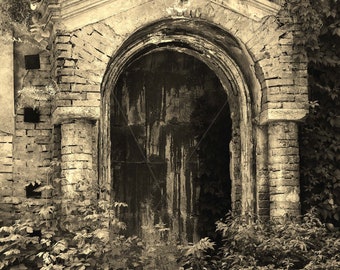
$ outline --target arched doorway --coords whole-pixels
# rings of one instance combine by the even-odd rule
[[[113,93],[123,73],[135,62],[147,55],[163,51],[173,51],[191,56],[208,66],[218,78],[227,97],[232,125],[231,138],[229,148],[230,154],[231,204],[232,211],[239,213],[255,212],[256,196],[255,157],[253,145],[253,140],[255,131],[253,115],[258,113],[260,106],[261,99],[258,80],[255,75],[254,64],[244,46],[230,34],[217,26],[198,19],[166,19],[143,28],[131,35],[114,55],[108,65],[102,84],[102,106],[101,123],[99,172],[101,184],[113,187],[109,195],[111,199],[115,198],[114,167],[112,163],[112,146],[118,139],[117,135],[111,133],[112,111],[114,100]],[[158,91],[159,96],[163,91]]]
[[[156,226],[163,226],[170,229],[172,236],[181,241],[194,241],[207,235],[213,236],[215,229],[215,221],[224,216],[227,211],[231,209],[231,182],[229,168],[229,145],[231,137],[231,122],[227,95],[217,77],[211,69],[193,56],[171,50],[163,50],[153,52],[136,59],[121,73],[111,96],[110,120],[112,187],[115,200],[127,203],[128,207],[123,214],[123,219],[128,225],[128,233],[147,237],[149,231]]]

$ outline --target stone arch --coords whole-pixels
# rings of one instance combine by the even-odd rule
[[[253,142],[255,135],[252,119],[258,115],[258,93],[260,89],[256,76],[252,69],[253,63],[245,47],[231,34],[217,26],[198,19],[181,19],[168,19],[155,22],[137,31],[128,38],[112,58],[107,68],[102,85],[101,139],[100,178],[103,183],[109,184],[111,180],[110,151],[111,146],[110,129],[110,94],[124,68],[137,58],[154,51],[165,50],[173,50],[185,53],[199,59],[215,72],[227,94],[230,108],[233,125],[232,129],[231,154],[232,207],[235,212],[243,213],[255,211],[255,173],[254,168],[255,160]]]

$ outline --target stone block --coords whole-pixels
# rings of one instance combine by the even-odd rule
[[[56,97],[59,99],[64,100],[82,100],[86,99],[86,95],[85,93],[75,92],[62,92],[58,93]]]
[[[37,123],[35,126],[35,129],[38,130],[51,130],[52,128],[52,126],[50,122],[39,122],[41,123]]]
[[[63,157],[61,158],[62,162],[66,162],[81,161],[87,162],[92,161],[92,155],[90,154],[66,154],[61,156]]]
[[[3,143],[12,143],[13,139],[13,136],[11,135],[0,135],[0,145]]]
[[[72,91],[77,92],[100,92],[101,88],[100,84],[73,84],[72,87]]]
[[[61,164],[61,168],[62,170],[75,169],[92,169],[92,165],[91,162],[77,161],[67,161],[69,162],[64,162]]]
[[[71,107],[72,105],[72,101],[70,100],[56,100],[55,103],[56,106],[59,107]]]
[[[90,100],[100,100],[100,93],[96,93],[88,92],[87,94],[86,92],[87,99]]]
[[[9,165],[4,164],[0,164],[0,173],[9,173],[13,172],[13,168],[11,164]]]
[[[34,123],[22,122],[17,122],[16,125],[16,129],[18,130],[33,129],[34,129]]]
[[[68,58],[72,58],[72,52],[71,50],[65,51],[67,50],[59,50],[56,55],[57,57],[57,59]]]
[[[285,163],[287,164],[277,163],[272,163],[270,160],[269,163],[269,178],[271,179],[273,178],[275,173],[277,172],[281,172],[285,171],[285,172],[289,171],[293,171],[294,172],[299,170],[299,165],[297,164],[293,164]],[[276,174],[279,175],[280,175],[280,173]]]
[[[13,147],[12,143],[0,143],[0,157],[12,157],[12,151]]]
[[[59,90],[62,92],[66,92],[71,91],[71,86],[74,85],[70,83],[66,83],[60,82],[58,86],[59,86]]]
[[[284,121],[302,121],[305,117],[309,110],[305,109],[299,108],[294,109],[285,107],[287,108],[267,109],[265,110],[261,113],[260,118],[260,123],[262,124],[266,124],[271,122]],[[285,104],[289,104],[289,102],[284,102],[286,103],[282,103],[282,106],[285,106]],[[297,106],[296,103],[293,103],[295,108]],[[268,107],[270,104],[272,103],[268,103]]]
[[[293,78],[286,78],[284,79],[267,79],[265,80],[267,87],[280,86],[292,86],[294,85],[294,81]]]
[[[81,78],[86,78],[86,80],[92,84],[100,84],[102,79],[102,77],[101,75],[96,73],[96,70],[93,69],[91,70],[86,69],[82,70],[78,70],[80,69],[76,70],[75,75]]]
[[[271,179],[270,182],[270,186],[274,187],[281,186],[286,186],[295,187],[297,186],[299,182],[298,177],[294,177],[294,176],[298,176],[298,171],[294,172],[290,172],[292,173],[292,177],[290,178],[283,178],[283,177],[275,179]]]
[[[57,71],[57,75],[60,76],[73,76],[75,73],[75,69],[73,68],[63,67],[65,68],[59,69]]]
[[[57,35],[55,39],[55,43],[69,43],[71,39],[70,35]]]
[[[64,68],[67,67],[73,68],[76,67],[77,61],[78,60],[72,59],[65,59],[63,66]]]
[[[98,100],[84,100],[82,101],[78,100],[74,100],[73,103],[74,106],[79,107],[99,107],[100,105],[100,101]]]
[[[85,78],[80,77],[76,76],[60,76],[59,79],[61,83],[68,83],[73,84],[71,83],[82,84],[87,84],[88,80]]]
[[[291,94],[292,95],[284,94],[281,93],[277,94],[269,93],[267,96],[267,101],[270,102],[282,102],[283,105],[286,102],[294,102],[295,100],[295,95]]]

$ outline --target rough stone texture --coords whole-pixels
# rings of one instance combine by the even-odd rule
[[[0,37],[0,56],[2,60],[2,64],[0,67],[0,82],[1,80],[0,96],[0,169],[0,226],[10,220],[12,211],[12,206],[9,199],[12,195],[13,173],[13,147],[14,121],[14,87],[13,64],[13,43],[11,40],[11,35],[8,33]]]
[[[270,200],[269,184],[268,165],[268,131],[267,126],[259,126],[256,130],[256,161],[257,159],[256,168],[256,209],[256,213],[260,216],[264,218],[269,218],[270,216],[269,206]]]
[[[96,189],[96,180],[93,173],[93,125],[90,121],[84,120],[73,120],[69,122],[65,122],[61,124],[61,180],[61,188],[63,199],[63,203],[62,207],[66,214],[67,212],[68,203],[77,198],[90,199]]]
[[[0,106],[1,110],[0,117],[0,132],[11,134],[15,133],[14,132],[14,78],[13,69],[14,65],[13,60],[13,41],[11,41],[11,34],[4,34],[0,39],[0,58],[2,62],[0,69],[0,80],[1,84],[0,97]]]
[[[231,144],[232,157],[231,168],[233,183],[232,195],[233,199],[233,210],[242,212],[257,208],[258,213],[265,213],[268,209],[268,182],[266,174],[267,150],[265,144],[266,134],[258,130],[258,135],[245,133],[247,124],[239,129],[237,116],[245,121],[248,117],[259,119],[262,125],[272,122],[284,120],[300,121],[306,113],[307,96],[305,63],[295,64],[292,32],[280,28],[274,16],[270,16],[259,19],[243,16],[234,9],[242,10],[243,6],[230,6],[219,1],[189,1],[185,3],[175,3],[171,1],[165,1],[161,3],[141,1],[130,1],[128,10],[124,5],[117,5],[116,10],[120,10],[102,21],[87,25],[73,31],[71,22],[63,21],[69,32],[63,32],[62,37],[57,35],[55,41],[59,66],[56,72],[60,88],[65,94],[58,94],[56,100],[57,106],[69,106],[81,108],[97,106],[100,99],[100,84],[112,57],[131,57],[128,53],[120,56],[118,50],[124,41],[139,29],[146,28],[145,37],[154,30],[148,25],[158,20],[171,18],[176,19],[185,19],[182,26],[197,21],[204,20],[220,27],[235,36],[242,45],[238,50],[243,50],[243,55],[248,55],[248,59],[236,59],[237,63],[244,72],[245,79],[239,78],[237,85],[242,84],[241,80],[248,80],[248,84],[252,91],[245,95],[243,103],[236,105],[239,101],[235,100],[230,102],[234,106],[245,109],[240,111],[235,108],[232,114],[234,125],[233,138]],[[258,154],[256,158],[256,174],[252,173],[251,147],[247,146],[246,136],[252,137],[257,140],[257,148]],[[166,41],[166,34],[154,36],[150,41],[130,46],[147,46],[144,44],[162,44],[162,36]],[[251,97],[254,116],[247,116],[249,108],[246,100]],[[185,43],[198,45],[199,40],[189,40],[184,36],[179,38]],[[235,57],[238,53],[236,49],[230,49],[229,53]],[[202,47],[203,52],[211,57],[208,48]],[[249,6],[245,13],[251,14],[254,10]],[[217,51],[212,53],[221,59],[222,55]],[[251,180],[257,176],[257,187]],[[257,80],[251,79],[250,74],[256,74]],[[254,190],[258,192],[256,196],[252,198]],[[208,61],[203,54],[202,61]],[[175,22],[169,21],[168,27]],[[251,67],[246,71],[245,66]],[[108,109],[104,107],[104,112]]]
[[[29,199],[26,196],[26,187],[30,184],[36,183],[44,185],[49,183],[50,179],[51,145],[51,136],[52,132],[51,117],[51,110],[50,95],[46,92],[51,83],[49,54],[43,51],[40,55],[40,69],[30,70],[25,70],[24,60],[24,55],[39,53],[39,49],[28,47],[22,48],[23,44],[19,44],[14,49],[14,57],[15,69],[14,78],[16,87],[15,91],[17,104],[15,114],[13,118],[15,121],[15,131],[13,136],[4,136],[8,142],[5,148],[7,152],[6,158],[0,166],[8,166],[11,170],[11,177],[6,177],[12,184],[6,186],[7,191],[3,195],[5,196],[4,200],[14,206],[5,213],[12,214],[12,218],[17,218],[18,212]],[[36,123],[24,122],[24,107],[37,109],[40,114],[40,121]],[[24,88],[36,89],[39,94],[26,95],[28,94],[18,95],[18,92]],[[49,199],[51,194],[47,191],[43,191],[41,202],[45,199]],[[6,219],[7,224],[12,219]],[[9,162],[10,157],[13,161]],[[13,146],[13,150],[9,151]]]
[[[0,226],[5,224],[11,219],[11,215],[13,210],[10,198],[12,197],[13,193],[13,143],[12,145],[13,140],[13,136],[6,133],[0,133],[0,195],[1,193],[0,202],[0,211],[1,215],[0,220]]]
[[[64,196],[70,199],[83,194],[84,190],[97,179],[96,172],[99,167],[101,184],[111,188],[111,169],[107,160],[110,156],[106,149],[111,145],[109,129],[110,92],[123,69],[139,56],[160,48],[171,49],[191,55],[206,63],[218,76],[228,95],[233,125],[232,130],[230,172],[233,183],[231,194],[233,210],[239,213],[254,212],[266,217],[270,215],[275,217],[286,213],[299,214],[297,122],[303,120],[307,110],[307,73],[305,59],[295,62],[294,29],[281,28],[277,21],[279,6],[264,0],[235,1],[205,0],[191,1],[156,0],[103,1],[63,1],[63,5],[56,9],[56,2],[43,1],[42,7],[50,7],[42,12],[42,20],[51,30],[48,52],[22,44],[15,46],[15,93],[27,86],[43,89],[47,86],[57,84],[56,93],[52,104],[47,100],[34,100],[34,105],[40,109],[42,122],[35,124],[23,122],[23,111],[19,108],[16,112],[16,127],[13,135],[2,132],[0,136],[0,179],[10,188],[1,190],[1,196],[11,198],[12,194],[24,200],[25,194],[24,185],[36,180],[47,181],[49,164],[52,158],[61,162],[61,168],[57,167],[52,177],[63,177],[62,189]],[[23,66],[23,55],[40,54],[41,66],[39,70],[25,70]],[[101,135],[100,148],[97,143],[99,131]],[[95,162],[99,154],[101,163]],[[12,120],[8,114],[5,119]]]
[[[37,182],[46,184],[49,180],[50,174],[49,168],[52,157],[52,133],[51,118],[50,103],[47,101],[37,101],[40,114],[40,123],[34,123],[24,122],[24,109],[22,108],[17,110],[16,123],[16,132],[13,141],[14,150],[13,151],[13,168],[14,190],[14,194],[24,200],[26,196],[25,191],[25,187],[31,183]]]
[[[270,189],[270,217],[281,217],[285,214],[298,215],[300,212],[300,202],[299,195],[300,191],[299,182],[299,156],[298,133],[298,128],[296,122],[278,122],[269,124],[268,131],[269,136],[268,139],[268,162]]]

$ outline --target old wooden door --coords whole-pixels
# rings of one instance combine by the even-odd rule
[[[111,147],[112,183],[116,201],[126,202],[128,207],[123,214],[123,219],[127,224],[129,233],[147,237],[148,233],[158,226],[169,228],[170,235],[181,241],[194,241],[207,232],[208,228],[213,231],[214,221],[222,213],[213,214],[221,208],[225,214],[230,206],[229,145],[231,125],[226,95],[216,75],[203,63],[188,55],[173,51],[159,51],[136,59],[121,75],[112,95],[111,102]]]

